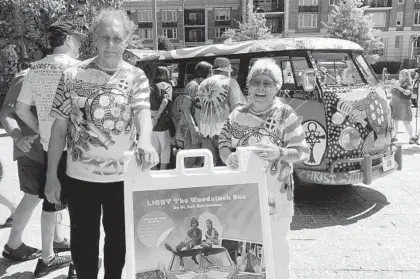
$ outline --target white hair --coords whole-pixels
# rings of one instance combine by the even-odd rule
[[[123,26],[125,38],[130,37],[133,33],[135,29],[135,24],[131,21],[126,12],[122,10],[118,10],[111,8],[107,9],[104,9],[100,10],[93,20],[92,27],[91,25],[91,30],[92,34],[97,34],[98,31],[102,23],[107,20],[114,19],[120,21]]]
[[[280,68],[273,59],[269,58],[260,58],[255,62],[250,71],[247,78],[247,84],[249,85],[251,80],[255,77],[261,75],[267,75],[271,78],[272,78],[278,88],[282,86],[283,82],[282,77],[282,72]]]

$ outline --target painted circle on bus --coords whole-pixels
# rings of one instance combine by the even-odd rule
[[[136,235],[141,242],[147,247],[152,248],[160,246],[174,229],[174,223],[170,216],[164,212],[160,211],[151,211],[142,216],[135,229]]]

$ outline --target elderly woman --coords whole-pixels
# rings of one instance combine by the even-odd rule
[[[101,219],[105,231],[104,260],[105,278],[121,278],[125,260],[124,190],[123,185],[124,163],[124,151],[128,151],[136,144],[136,157],[145,170],[157,164],[158,156],[151,143],[152,122],[149,98],[150,91],[148,81],[143,71],[123,61],[123,54],[135,26],[129,19],[125,11],[109,9],[100,11],[93,21],[92,32],[99,55],[66,70],[61,77],[50,114],[55,120],[49,145],[47,180],[45,194],[50,202],[59,203],[61,186],[68,200],[71,226],[71,254],[76,267],[77,279],[97,279],[100,230]],[[66,137],[68,156],[65,181],[62,186],[57,178],[58,163],[66,143]],[[140,134],[136,143],[136,132]]]
[[[269,170],[267,174],[267,184],[271,208],[271,225],[276,266],[275,273],[277,278],[289,278],[289,254],[288,243],[286,238],[294,212],[293,205],[293,163],[307,159],[309,152],[300,119],[290,106],[283,104],[276,96],[277,91],[282,87],[281,70],[273,60],[268,58],[264,58],[256,61],[251,69],[247,79],[250,99],[247,105],[237,108],[231,113],[222,130],[219,142],[220,156],[227,166],[234,169],[238,167],[238,157],[234,148],[244,146],[252,146],[255,153],[262,159],[270,163]]]
[[[410,138],[409,143],[411,144],[415,143],[416,139],[413,135],[413,128],[411,124],[412,119],[411,102],[411,96],[412,92],[409,88],[412,83],[410,72],[406,70],[401,70],[399,74],[399,84],[393,86],[391,90],[392,98],[391,102],[392,118],[395,122],[395,132],[398,133],[398,122],[401,121],[403,122],[405,126]],[[392,141],[398,141],[396,134]]]

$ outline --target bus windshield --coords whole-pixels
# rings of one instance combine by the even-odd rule
[[[347,52],[339,53],[341,52],[313,52],[313,56],[315,60],[316,64],[321,76],[321,80],[325,86],[348,86],[361,85],[366,84],[365,79],[360,75],[362,74],[358,71],[358,67]]]

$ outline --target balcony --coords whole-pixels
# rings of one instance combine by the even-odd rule
[[[416,1],[414,4],[414,8],[416,9],[420,9],[420,1]]]
[[[284,12],[284,1],[282,0],[254,0],[253,2],[255,9],[256,12],[259,13],[275,13]]]
[[[152,28],[152,24],[153,26],[152,22],[138,22],[138,28]]]
[[[301,13],[317,13],[319,10],[319,6],[315,5],[317,6],[299,6],[298,11]]]
[[[162,27],[177,27],[178,25],[178,23],[176,22],[162,22]]]
[[[363,6],[368,6],[368,8],[392,8],[392,0],[364,0],[363,4],[365,5]]]
[[[185,39],[186,43],[204,43],[205,41],[205,28],[203,27],[186,27],[185,30]]]
[[[205,13],[204,9],[195,9],[193,10],[185,10],[184,15],[184,22],[185,26],[198,26],[205,25]]]

